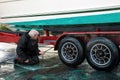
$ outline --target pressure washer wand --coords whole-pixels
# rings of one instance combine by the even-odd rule
[[[45,52],[45,53],[55,47],[51,47],[43,52]]]
[[[53,48],[55,47],[51,47],[43,52],[45,52],[45,53],[52,49]],[[42,55],[42,61],[44,59],[44,55]]]

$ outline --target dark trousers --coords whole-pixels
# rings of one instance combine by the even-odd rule
[[[18,64],[29,65],[33,65],[39,63],[39,59],[37,55],[35,56],[31,56],[19,57],[19,56],[13,61]],[[29,60],[29,62],[27,63],[24,61]]]

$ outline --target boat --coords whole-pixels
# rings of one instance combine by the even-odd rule
[[[53,1],[47,0],[37,0],[39,1],[31,0],[1,0],[0,3],[0,23],[5,24],[13,25],[18,26],[28,25],[31,26],[45,26],[45,29],[53,30],[56,29],[58,30],[58,27],[60,28],[59,30],[63,30],[65,29],[61,27],[68,27],[69,25],[69,29],[71,26],[71,29],[65,31],[68,31],[75,28],[73,27],[77,27],[90,26],[95,26],[97,27],[101,25],[106,26],[106,25],[109,26],[115,24],[113,25],[118,26],[120,22],[120,0],[112,0],[106,1],[108,0],[68,0],[51,0]],[[78,29],[76,30],[82,30],[80,29],[82,28]]]

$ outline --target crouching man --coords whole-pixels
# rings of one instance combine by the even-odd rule
[[[39,32],[35,30],[32,30],[22,35],[18,42],[17,49],[16,48],[17,56],[17,57],[14,61],[15,63],[29,65],[33,65],[39,63],[39,60],[38,56],[40,55],[44,55],[45,52],[44,51],[40,51],[38,48],[38,40]]]

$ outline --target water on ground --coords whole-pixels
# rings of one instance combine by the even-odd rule
[[[72,68],[68,67],[61,62],[58,56],[57,51],[55,51],[52,49],[47,52],[46,53],[44,56],[40,56],[40,63],[36,65],[30,66],[21,65],[15,64],[14,65],[13,60],[16,56],[16,51],[15,53],[16,45],[17,44],[9,43],[0,43],[0,80],[120,80],[120,64],[114,71],[110,72],[107,72],[97,71],[90,67],[86,60],[80,65],[76,68]],[[42,45],[41,44],[40,49],[45,51],[46,50],[50,48],[51,46]]]

